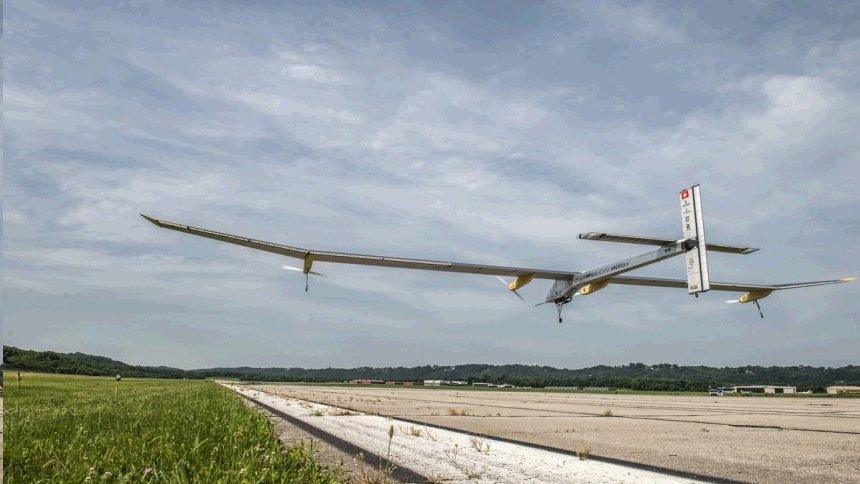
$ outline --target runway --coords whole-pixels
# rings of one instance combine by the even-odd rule
[[[363,451],[375,456],[380,456],[398,468],[394,474],[407,474],[406,482],[459,482],[470,481],[493,482],[565,482],[588,483],[604,482],[637,483],[655,482],[680,483],[698,482],[694,478],[591,458],[587,449],[581,449],[577,456],[488,437],[477,437],[468,433],[402,421],[398,419],[343,410],[339,407],[314,403],[243,386],[226,384],[230,388],[256,404],[278,413],[298,425],[309,426],[324,440],[335,440],[354,448],[354,452]]]
[[[271,393],[416,422],[575,453],[586,448],[593,456],[720,479],[765,482],[805,480],[856,481],[860,478],[860,399],[785,397],[722,397],[594,394],[555,392],[477,391],[450,389],[284,385],[257,385],[252,388]]]

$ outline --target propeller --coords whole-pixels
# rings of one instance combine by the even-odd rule
[[[305,274],[306,280],[305,291],[308,292],[309,288],[309,275],[311,274],[322,277],[327,277],[322,274],[315,271],[308,271],[306,274],[302,268],[295,267],[287,265],[282,265],[283,269],[295,271],[300,272]]]
[[[764,318],[763,312],[759,303],[758,300],[753,300],[754,303],[757,308],[761,318]],[[738,303],[742,302],[738,299],[734,299],[736,300],[726,300],[725,302],[728,304]]]
[[[299,272],[303,272],[303,268],[295,267],[287,265],[282,265],[283,269],[295,271]],[[323,274],[319,273],[315,271],[310,271],[309,274],[318,275],[316,276],[327,277]]]
[[[525,302],[524,298],[516,291],[511,290],[509,289],[510,293],[511,292],[523,302]],[[506,281],[500,276],[496,276],[498,280],[499,280],[507,287],[505,288],[509,288],[509,283]]]

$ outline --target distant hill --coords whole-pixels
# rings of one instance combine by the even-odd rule
[[[9,346],[3,346],[3,369],[16,369],[43,372],[103,376],[119,374],[130,377],[174,378],[188,377],[186,370],[166,367],[133,366],[110,358],[79,353],[60,353],[49,351],[40,351],[24,350]]]
[[[78,353],[41,352],[4,346],[4,368],[46,372],[92,375],[120,375],[133,377],[186,378],[220,377],[259,381],[300,381],[321,382],[342,381],[359,378],[402,381],[418,381],[426,379],[440,379],[478,381],[540,387],[553,386],[584,386],[626,388],[639,390],[702,391],[709,387],[748,384],[795,385],[801,391],[809,389],[820,391],[827,386],[835,384],[860,385],[860,366],[851,365],[838,368],[801,366],[771,367],[752,366],[734,367],[681,366],[667,363],[654,365],[635,363],[619,366],[597,366],[580,369],[561,369],[548,366],[471,364],[448,366],[431,365],[415,367],[378,367],[306,369],[302,368],[259,368],[245,367],[186,370],[167,367],[134,366],[109,358]]]

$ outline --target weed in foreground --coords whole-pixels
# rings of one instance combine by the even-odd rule
[[[480,453],[489,454],[490,448],[490,443],[476,436],[470,436],[470,445],[476,450]]]
[[[390,460],[390,456],[391,446],[393,438],[395,431],[393,423],[389,428],[388,433],[389,439],[387,453],[387,459]]]
[[[376,468],[366,463],[363,454],[359,454],[356,458],[359,473],[356,484],[390,484],[394,482],[392,477],[393,469],[391,466],[381,466]]]
[[[468,410],[464,409],[449,408],[448,411],[449,415],[454,416],[472,416],[472,414]]]
[[[465,475],[467,479],[471,480],[474,479],[480,479],[483,474],[481,470],[466,465],[459,462],[458,456],[459,452],[459,445],[455,443],[453,447],[450,451],[446,450],[445,452],[449,459],[452,466]]]

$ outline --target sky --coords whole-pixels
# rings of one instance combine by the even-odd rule
[[[408,257],[581,271],[651,249],[576,239],[579,232],[598,231],[681,238],[678,190],[700,183],[709,241],[763,248],[752,255],[710,254],[711,281],[776,283],[844,277],[860,273],[860,179],[860,4],[853,2],[626,3],[622,2],[225,2],[5,2],[3,52],[4,163],[3,172],[3,342],[23,348],[99,354],[130,363],[194,368],[218,366],[343,367],[473,363],[521,363],[569,367],[635,362],[733,366],[750,364],[836,366],[860,363],[860,284],[849,284],[777,293],[762,301],[765,320],[749,305],[726,305],[736,294],[712,291],[695,300],[685,290],[612,286],[567,305],[561,326],[552,305],[538,306],[552,283],[536,280],[520,291],[530,304],[518,302],[494,277],[316,263],[327,278],[312,278],[306,294],[302,275],[281,269],[287,258],[156,228],[138,214],[301,247]],[[683,260],[676,257],[631,274],[683,278]]]

